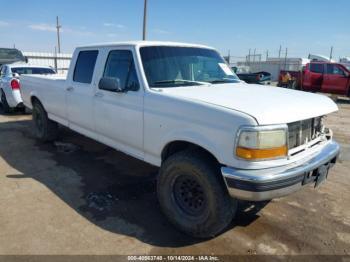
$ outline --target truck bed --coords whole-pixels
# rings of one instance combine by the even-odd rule
[[[64,104],[64,90],[66,79],[66,75],[62,74],[56,74],[54,75],[23,75],[20,77],[21,85],[21,93],[24,105],[31,109],[32,107],[31,97],[38,97],[45,107],[47,104],[49,108]],[[56,101],[56,103],[52,103],[49,101]],[[62,101],[62,103],[57,103],[57,101]]]

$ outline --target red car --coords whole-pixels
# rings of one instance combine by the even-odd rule
[[[307,91],[328,93],[335,94],[350,96],[350,72],[349,68],[342,64],[337,63],[317,62],[311,62],[305,66],[301,72],[295,72],[281,71],[280,76],[280,80],[279,82],[280,86],[285,86],[285,83],[282,83],[283,75],[288,72],[292,77],[292,81],[295,81],[297,88],[301,90]]]

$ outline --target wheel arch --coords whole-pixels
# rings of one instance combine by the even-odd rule
[[[175,141],[168,142],[163,148],[161,154],[161,161],[163,162],[172,155],[179,152],[190,149],[201,151],[203,153],[216,163],[219,165],[221,163],[212,151],[204,146],[197,143],[192,142],[185,140],[173,140]]]
[[[40,100],[36,95],[32,95],[30,98],[30,101],[33,108],[34,103],[37,102],[41,104],[43,106],[42,102]]]

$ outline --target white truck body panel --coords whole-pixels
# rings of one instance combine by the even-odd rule
[[[300,91],[269,86],[240,83],[235,84],[227,84],[206,86],[206,87],[201,86],[200,93],[197,88],[189,87],[181,87],[174,89],[163,89],[164,92],[174,96],[182,97],[192,100],[196,100],[219,106],[226,107],[226,108],[243,112],[255,118],[260,125],[289,123],[327,114],[337,111],[338,109],[335,103],[329,98],[323,95],[317,95]],[[283,108],[283,110],[276,110],[276,108]]]
[[[197,145],[207,150],[223,165],[246,169],[257,169],[287,165],[314,154],[317,148],[286,159],[277,159],[266,161],[248,162],[235,158],[235,141],[239,128],[247,125],[254,126],[261,125],[284,124],[330,113],[337,110],[337,106],[328,98],[318,95],[272,87],[255,86],[241,83],[170,88],[149,88],[144,71],[139,51],[140,47],[157,45],[194,47],[209,48],[204,46],[178,43],[139,41],[141,42],[110,43],[76,48],[66,81],[63,76],[21,76],[23,98],[25,106],[32,107],[31,97],[39,99],[48,113],[48,117],[78,132],[135,157],[157,166],[161,166],[161,157],[163,149],[170,143],[176,141],[186,141]],[[140,89],[136,92],[116,93],[107,92],[98,88],[98,82],[102,76],[108,54],[112,50],[128,50],[132,52],[140,85]],[[75,64],[79,52],[85,50],[99,50],[91,85],[82,85],[72,81]],[[74,91],[70,92],[71,87]]]

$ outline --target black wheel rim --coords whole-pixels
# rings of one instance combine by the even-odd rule
[[[173,187],[173,192],[175,201],[182,211],[188,215],[196,217],[201,216],[204,212],[206,208],[207,203],[207,199],[203,189],[201,185],[196,177],[192,175],[181,175],[175,179]]]

